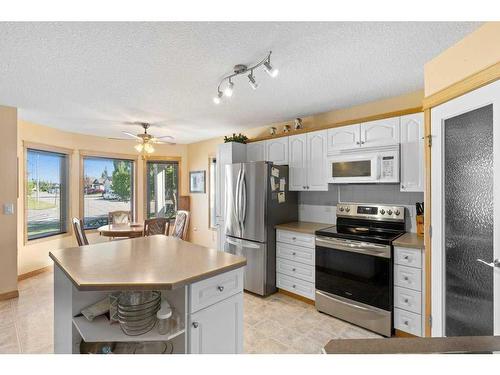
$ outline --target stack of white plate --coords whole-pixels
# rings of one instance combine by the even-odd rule
[[[126,334],[132,336],[137,336],[149,332],[155,325],[157,320],[156,315],[161,305],[161,293],[157,291],[129,291],[125,292],[122,292],[118,298],[117,311],[117,315],[122,331]]]

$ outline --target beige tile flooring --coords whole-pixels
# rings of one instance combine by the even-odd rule
[[[244,300],[244,353],[320,353],[322,347],[332,338],[368,338],[381,337],[373,333],[316,311],[313,306],[279,293],[266,298],[260,297],[245,293]],[[19,298],[0,302],[0,353],[53,353],[53,272],[47,272],[19,282]]]

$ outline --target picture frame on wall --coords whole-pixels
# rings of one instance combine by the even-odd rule
[[[191,171],[190,174],[190,184],[189,182],[190,189],[190,193],[206,193],[206,172],[207,171],[204,170],[200,171]]]

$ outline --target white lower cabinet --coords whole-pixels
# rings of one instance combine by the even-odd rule
[[[419,249],[399,247],[395,247],[394,252],[394,328],[401,331],[409,333],[416,336],[424,336],[425,318],[425,297],[424,293],[425,289],[423,283],[425,279],[424,275],[423,260],[423,249]]]
[[[194,354],[235,354],[242,353],[243,349],[243,293],[241,292],[224,300],[190,315],[188,325],[189,339],[188,343],[189,353]]]
[[[311,300],[315,300],[315,253],[314,249],[315,243],[315,235],[283,230],[277,230],[276,256],[276,272],[277,288],[302,296]]]

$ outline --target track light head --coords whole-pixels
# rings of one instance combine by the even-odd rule
[[[233,94],[233,89],[234,85],[230,78],[227,86],[224,91],[224,95],[227,97],[231,97]]]
[[[223,92],[219,91],[218,90],[217,97],[216,95],[213,99],[214,104],[219,104],[221,103],[221,99],[223,95]]]
[[[264,68],[269,75],[270,77],[275,78],[279,74],[279,70],[275,68],[272,67],[269,60],[263,63],[264,67]]]
[[[258,83],[257,83],[253,74],[253,71],[251,71],[251,72],[248,76],[249,80],[249,84],[252,88],[252,89],[256,90],[258,87]]]

